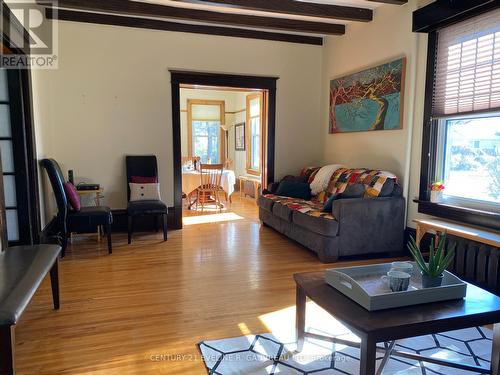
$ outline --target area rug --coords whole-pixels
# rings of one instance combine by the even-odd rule
[[[292,374],[341,375],[359,375],[359,350],[346,346],[313,339],[307,338],[302,351],[297,354],[294,340],[284,341],[272,333],[265,333],[218,340],[204,341],[198,344],[204,361],[209,374],[226,375],[244,374],[249,375],[279,375]],[[492,331],[481,327],[448,332],[440,334],[423,336],[397,341],[396,350],[419,354],[424,356],[437,358],[489,368],[492,343]],[[384,369],[383,374],[398,375],[428,375],[432,374],[449,375],[471,375],[471,372],[391,356]],[[322,329],[309,328],[308,331],[354,341],[360,341],[356,336],[337,324],[337,332],[326,332]],[[378,354],[377,367],[383,358],[383,353]]]

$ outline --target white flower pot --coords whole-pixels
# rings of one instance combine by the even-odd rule
[[[442,193],[441,191],[431,191],[430,200],[431,202],[435,203],[439,203],[441,201]]]

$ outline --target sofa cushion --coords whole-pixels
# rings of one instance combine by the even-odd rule
[[[298,211],[293,211],[292,218],[293,223],[320,235],[332,237],[336,236],[338,233],[339,223],[335,220],[331,214],[328,214],[321,211],[316,210],[314,211],[309,211],[305,213]]]
[[[259,207],[266,210],[267,211],[272,212],[272,208],[274,204],[274,201],[264,195],[260,195],[258,198],[257,203]]]

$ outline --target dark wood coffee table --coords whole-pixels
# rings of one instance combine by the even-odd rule
[[[381,351],[386,354],[381,365],[382,369],[391,355],[481,373],[500,375],[500,323],[500,297],[468,283],[466,299],[449,301],[371,312],[368,311],[326,283],[324,279],[326,272],[296,273],[294,277],[297,286],[296,317],[296,332],[299,352],[301,352],[305,336],[360,348],[360,375],[372,375],[376,373],[376,352]],[[494,324],[494,333],[491,363],[491,370],[485,370],[480,367],[456,363],[394,350],[395,340],[485,325]],[[316,334],[305,332],[306,297],[308,297],[346,326],[361,338],[361,343],[357,343]],[[377,348],[377,343],[388,343],[388,349]]]

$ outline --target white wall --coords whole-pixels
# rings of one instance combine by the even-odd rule
[[[413,226],[412,221],[416,216],[416,205],[412,201],[418,194],[422,129],[427,40],[427,35],[412,33],[412,12],[424,3],[411,0],[404,6],[382,6],[376,9],[373,22],[365,24],[360,23],[349,25],[345,36],[341,38],[329,37],[324,52],[324,73],[322,103],[322,133],[324,137],[324,163],[342,163],[350,167],[364,167],[388,170],[394,173],[400,178],[409,207],[408,212],[408,225]],[[329,80],[392,60],[403,56],[407,57],[403,129],[354,133],[328,134]]]
[[[59,69],[55,71],[33,71],[34,110],[39,157],[50,156],[58,160],[64,169],[74,169],[77,179],[98,182],[105,188],[105,203],[113,208],[123,208],[126,204],[126,189],[124,159],[125,154],[156,154],[159,161],[159,176],[162,187],[162,196],[169,206],[173,204],[172,123],[169,69],[177,69],[254,75],[277,76],[276,176],[295,172],[304,165],[317,163],[321,158],[320,135],[321,47],[277,42],[202,35],[66,22],[62,21],[59,26]],[[54,211],[49,206],[47,216]]]

